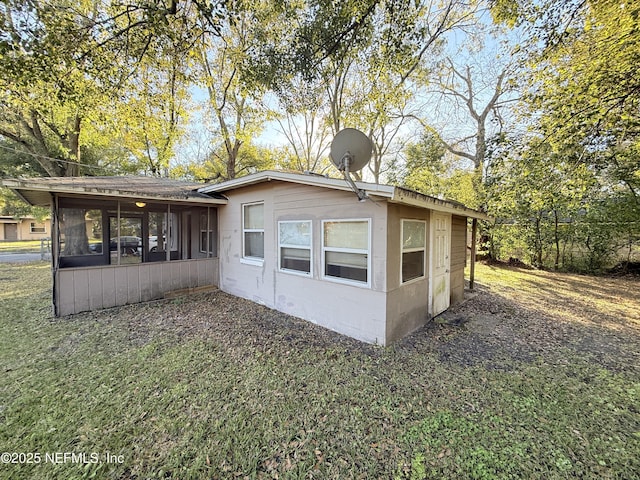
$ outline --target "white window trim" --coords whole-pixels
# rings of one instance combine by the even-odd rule
[[[209,217],[210,213],[209,212],[205,213],[201,213],[199,218],[200,228],[200,237],[198,240],[200,253],[213,253],[209,250],[213,249],[214,240],[215,239],[211,238],[214,231],[212,223]],[[202,239],[204,233],[206,241],[203,245]],[[205,221],[203,226],[203,216]]]
[[[371,288],[372,270],[372,262],[371,247],[372,243],[371,232],[371,218],[346,218],[344,219],[330,219],[322,220],[321,242],[321,278],[326,281],[364,288]],[[367,222],[368,242],[366,251],[359,249],[329,247],[325,247],[325,223],[337,223],[339,222]],[[336,277],[326,275],[325,255],[326,251],[342,253],[348,253],[365,254],[367,257],[367,283]]]
[[[425,220],[415,219],[401,219],[400,240],[400,267],[399,271],[400,285],[407,285],[425,279],[427,274],[427,257],[426,253],[427,241],[427,223]],[[403,254],[406,253],[418,252],[419,251],[424,251],[423,260],[423,275],[403,282],[402,273],[402,264]],[[424,224],[425,232],[424,244],[422,248],[412,248],[404,249],[404,225],[405,221],[410,222],[415,222]]]
[[[256,257],[251,257],[245,256],[245,233],[259,232],[263,232],[263,242],[265,239],[265,231],[264,226],[266,222],[264,215],[264,201],[253,202],[245,203],[241,205],[242,214],[241,223],[242,238],[241,247],[242,249],[240,258],[240,262],[244,264],[252,265],[257,266],[264,266],[264,258]],[[263,229],[245,229],[245,207],[253,205],[263,205]],[[263,247],[264,250],[264,244]]]

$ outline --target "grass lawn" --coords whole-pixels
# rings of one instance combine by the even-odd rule
[[[41,240],[26,240],[24,241],[0,241],[0,254],[5,253],[40,253],[41,249]]]
[[[0,265],[0,452],[16,452],[0,462],[0,478],[74,479],[347,478],[420,479],[425,478],[632,479],[640,473],[640,280],[625,278],[596,278],[478,265],[478,296],[390,348],[367,345],[219,291],[176,299],[56,319],[50,317],[50,270],[46,263],[24,265]]]

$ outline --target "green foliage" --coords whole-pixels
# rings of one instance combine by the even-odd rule
[[[226,150],[220,146],[210,153],[205,161],[201,162],[192,162],[176,166],[172,168],[170,173],[172,177],[179,178],[190,178],[199,181],[217,182],[221,181],[228,180],[227,174],[229,165]],[[234,163],[234,178],[261,171],[275,168],[276,162],[276,157],[271,149],[251,144],[246,144],[238,153]]]
[[[527,445],[523,442],[514,442],[510,436],[505,434],[508,428],[500,417],[492,416],[473,415],[468,418],[450,411],[440,411],[425,419],[407,433],[407,440],[415,444],[425,452],[426,456],[420,452],[413,457],[410,479],[421,479],[439,476],[446,472],[462,475],[471,479],[516,478],[522,472],[520,465],[525,461]],[[476,439],[477,443],[469,449],[468,445],[475,443],[471,439]]]
[[[498,219],[490,232],[494,257],[505,259],[514,257],[538,267],[594,272],[600,272],[623,258],[626,247],[627,261],[640,239],[639,204],[632,192],[611,181],[608,176],[581,161],[580,150],[571,151],[565,146],[561,152],[554,150],[554,145],[539,138],[534,138],[522,143],[503,139],[503,145],[494,145],[489,176],[486,184],[489,213]]]
[[[447,154],[447,149],[435,131],[426,130],[419,143],[407,144],[404,150],[404,165],[394,164],[390,178],[391,182],[428,195],[457,201],[472,208],[477,208],[480,204],[481,189],[476,173],[460,167],[455,158]]]
[[[0,186],[0,216],[6,216],[19,217],[32,216],[41,221],[50,214],[49,209],[40,207],[31,207],[18,197],[10,190]]]
[[[67,176],[102,173],[108,170],[130,170],[130,155],[137,155],[139,142],[143,142],[150,170],[158,171],[157,163],[167,163],[164,157],[171,156],[177,118],[182,114],[174,104],[181,87],[162,59],[181,57],[184,52],[176,50],[174,40],[181,43],[179,21],[171,22],[172,36],[161,36],[156,29],[143,30],[140,26],[159,25],[163,14],[154,19],[153,7],[145,8],[132,5],[108,5],[93,0],[20,2],[8,0],[3,3],[0,19],[0,135],[12,142],[13,147],[31,155],[29,162],[35,162],[48,176]],[[166,88],[154,88],[163,74],[149,75],[143,66],[151,66],[158,72],[168,72],[174,83]],[[141,112],[134,104],[142,96],[152,112]],[[135,141],[127,141],[127,130]],[[171,109],[171,115],[165,115],[164,108]]]

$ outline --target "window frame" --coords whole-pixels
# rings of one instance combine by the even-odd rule
[[[44,223],[40,223],[41,226],[37,226],[39,222],[30,222],[30,234],[46,234],[46,224]]]
[[[328,219],[322,220],[321,259],[322,265],[321,278],[331,282],[344,284],[364,288],[371,288],[372,270],[372,257],[371,253],[372,247],[372,235],[371,237],[372,223],[371,218],[346,218],[342,219]],[[331,223],[346,223],[350,222],[367,222],[367,250],[344,247],[327,247],[325,244],[325,225]],[[367,265],[367,281],[365,282],[339,277],[328,275],[326,273],[326,252],[347,253],[362,254],[366,255]]]
[[[126,218],[130,212],[142,217],[142,263],[163,262],[182,260],[185,256],[184,233],[186,228],[192,227],[183,223],[185,211],[189,211],[192,207],[171,203],[151,203],[143,207],[139,207],[126,199],[119,199],[99,200],[58,196],[52,230],[57,249],[60,268],[71,268],[93,266],[121,266],[121,261],[112,262],[111,256],[111,236],[110,227],[111,218]],[[69,255],[63,255],[62,245],[65,234],[61,224],[64,209],[82,209],[86,211],[97,210],[101,212],[100,228],[101,236],[101,254]],[[169,223],[165,222],[170,243],[175,238],[174,245],[167,254],[166,250],[158,252],[149,252],[150,215],[154,213],[166,214],[172,219]],[[89,243],[95,243],[90,238]],[[116,252],[120,251],[117,247]]]
[[[264,209],[265,201],[256,201],[254,202],[243,203],[241,206],[241,222],[242,238],[241,247],[242,249],[240,258],[240,262],[246,264],[260,266],[264,265],[264,254],[265,250],[264,246],[265,236],[265,225],[266,223],[264,213]],[[245,229],[245,209],[250,206],[254,206],[257,205],[263,205],[263,222],[262,229]],[[246,233],[262,233],[263,237],[263,257],[245,256],[246,248]]]
[[[426,220],[416,219],[401,219],[400,238],[400,266],[399,273],[401,286],[425,279],[427,274],[427,224]],[[405,281],[403,278],[403,259],[405,253],[412,253],[419,252],[423,251],[423,263],[422,267],[423,271],[421,276],[412,278]],[[422,247],[404,248],[404,228],[405,222],[421,223],[424,228],[424,243]]]
[[[282,220],[277,222],[278,234],[278,271],[284,273],[296,275],[311,278],[313,277],[313,224],[312,220]],[[310,238],[309,247],[305,246],[286,244],[282,244],[280,236],[280,225],[288,223],[305,223],[309,224],[309,232]],[[283,268],[281,263],[282,259],[282,248],[289,248],[309,251],[309,272],[306,272],[299,270]]]
[[[214,252],[215,248],[215,234],[214,223],[211,218],[211,212],[207,207],[207,211],[199,214],[199,222],[200,236],[198,241],[199,243],[199,252],[205,254],[212,256],[216,256]]]

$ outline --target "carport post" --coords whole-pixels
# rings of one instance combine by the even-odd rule
[[[477,220],[478,219],[474,218],[472,220],[472,228],[471,251],[470,274],[470,280],[469,284],[470,286],[470,290],[474,291],[475,273],[476,250]]]

